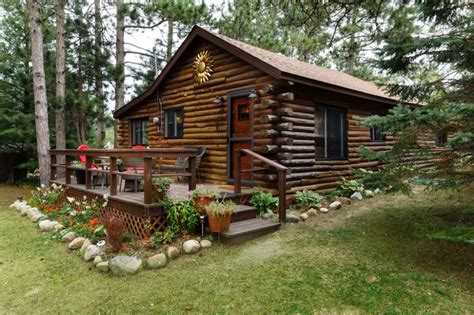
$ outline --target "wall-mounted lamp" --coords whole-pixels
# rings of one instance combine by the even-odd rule
[[[153,117],[153,123],[155,124],[159,124],[160,120],[161,119],[157,116]]]
[[[216,96],[214,102],[216,105],[221,106],[224,104],[224,100],[223,97],[219,96]]]
[[[256,100],[259,96],[259,94],[257,90],[253,89],[249,95],[248,97],[253,100]]]

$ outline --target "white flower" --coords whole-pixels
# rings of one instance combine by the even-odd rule
[[[41,184],[41,188],[45,188],[46,186],[43,184]]]
[[[104,194],[103,197],[104,200],[108,200],[109,195],[108,194]]]
[[[83,200],[87,200],[87,196],[85,195],[83,195]]]
[[[91,210],[91,206],[86,206],[85,209],[87,210]]]
[[[72,216],[76,216],[76,211],[73,210],[68,213]]]
[[[75,202],[75,198],[71,197],[67,197],[67,201],[72,204],[73,203]]]

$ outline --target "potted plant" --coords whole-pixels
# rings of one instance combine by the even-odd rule
[[[71,167],[75,168],[74,171],[76,179],[77,184],[81,184],[84,185],[85,183],[85,167],[82,163],[75,161],[71,164]]]
[[[206,209],[208,205],[219,197],[219,192],[215,189],[204,188],[202,189],[197,189],[193,191],[193,199],[196,210],[202,215],[206,214]]]
[[[231,217],[236,205],[230,199],[225,201],[214,201],[209,204],[207,210],[210,231],[215,233],[219,233],[223,232],[228,231],[230,225]]]
[[[153,196],[154,202],[159,202],[164,201],[167,195],[167,193],[173,181],[170,178],[166,177],[159,177],[157,178],[153,178],[152,182],[152,186]]]

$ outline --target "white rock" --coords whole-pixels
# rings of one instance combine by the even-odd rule
[[[306,213],[308,216],[313,217],[317,216],[317,210],[313,208],[310,208]]]
[[[84,253],[84,259],[85,261],[89,261],[100,255],[101,251],[101,250],[98,246],[94,245],[91,245],[87,247]]]
[[[93,261],[93,263],[95,266],[100,263],[104,261],[103,260],[101,256],[99,255],[95,257]]]
[[[212,247],[212,245],[211,241],[207,240],[201,240],[200,245],[203,248],[208,248]]]
[[[91,245],[93,245],[91,241],[89,239],[85,239],[85,240],[82,245],[80,249],[80,253],[83,254],[84,254],[84,253],[88,246],[89,247]]]
[[[60,231],[64,229],[64,226],[62,224],[58,223],[57,223],[54,228],[56,232],[57,231]]]
[[[329,209],[323,207],[318,210],[323,213],[328,213],[329,211]]]
[[[190,254],[198,252],[200,249],[200,245],[198,241],[194,240],[187,240],[189,241],[185,241],[183,245],[183,250],[186,254]]]
[[[263,214],[262,217],[264,219],[271,219],[273,217],[273,213],[269,212],[267,212]]]
[[[300,216],[301,220],[306,221],[309,217],[310,216],[306,213],[302,213]]]
[[[286,222],[289,223],[298,223],[299,221],[299,216],[298,216],[295,214],[291,213],[286,215]]]
[[[179,257],[180,256],[180,252],[179,251],[176,247],[170,246],[167,249],[167,256],[171,259],[175,259]]]
[[[61,241],[62,242],[69,242],[73,241],[76,237],[76,234],[75,233],[71,231],[72,232],[67,232],[66,234],[62,236]]]
[[[329,205],[329,207],[330,209],[335,210],[340,209],[342,207],[342,203],[339,201],[335,201],[333,202]]]
[[[353,200],[359,200],[359,201],[363,199],[363,197],[361,193],[359,192],[354,192],[351,196],[350,198]]]
[[[60,224],[56,221],[44,220],[39,222],[39,228],[43,231],[54,231],[57,224]]]
[[[81,248],[84,243],[86,239],[83,237],[77,237],[68,244],[68,248],[73,250],[77,250],[77,249]]]
[[[109,270],[109,262],[107,261],[103,262],[101,262],[96,265],[97,270],[101,271],[102,272],[107,273]]]
[[[382,191],[378,188],[377,187],[374,191],[374,194],[377,195],[382,193]]]
[[[25,204],[23,205],[19,208],[19,209],[21,216],[25,216],[27,215],[27,211],[31,209],[31,207],[29,205]]]
[[[369,198],[371,198],[375,196],[375,193],[373,191],[369,190],[365,190],[364,193],[365,196]]]
[[[148,258],[147,263],[148,267],[152,269],[155,269],[165,267],[168,261],[167,262],[167,258],[165,254],[160,253]]]
[[[120,275],[133,274],[137,273],[142,267],[142,260],[132,256],[119,255],[111,259],[109,263],[109,267],[112,272],[116,275]],[[103,263],[99,263],[98,266],[101,264]]]

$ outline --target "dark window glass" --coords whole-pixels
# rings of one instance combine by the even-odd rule
[[[183,132],[184,110],[181,108],[178,109],[173,109],[165,110],[164,115],[164,126],[165,138],[183,138]]]
[[[238,105],[238,120],[241,121],[246,121],[250,119],[250,109],[249,104],[242,104]]]
[[[330,109],[316,109],[315,114],[315,158],[341,159],[346,157],[346,116],[343,111]]]
[[[370,129],[371,137],[371,141],[385,141],[385,134],[376,127],[371,127]]]
[[[139,145],[147,145],[148,143],[148,118],[144,118],[146,119],[137,119],[132,121],[132,146]]]
[[[447,133],[445,132],[441,132],[436,135],[436,146],[445,146],[447,142]]]

